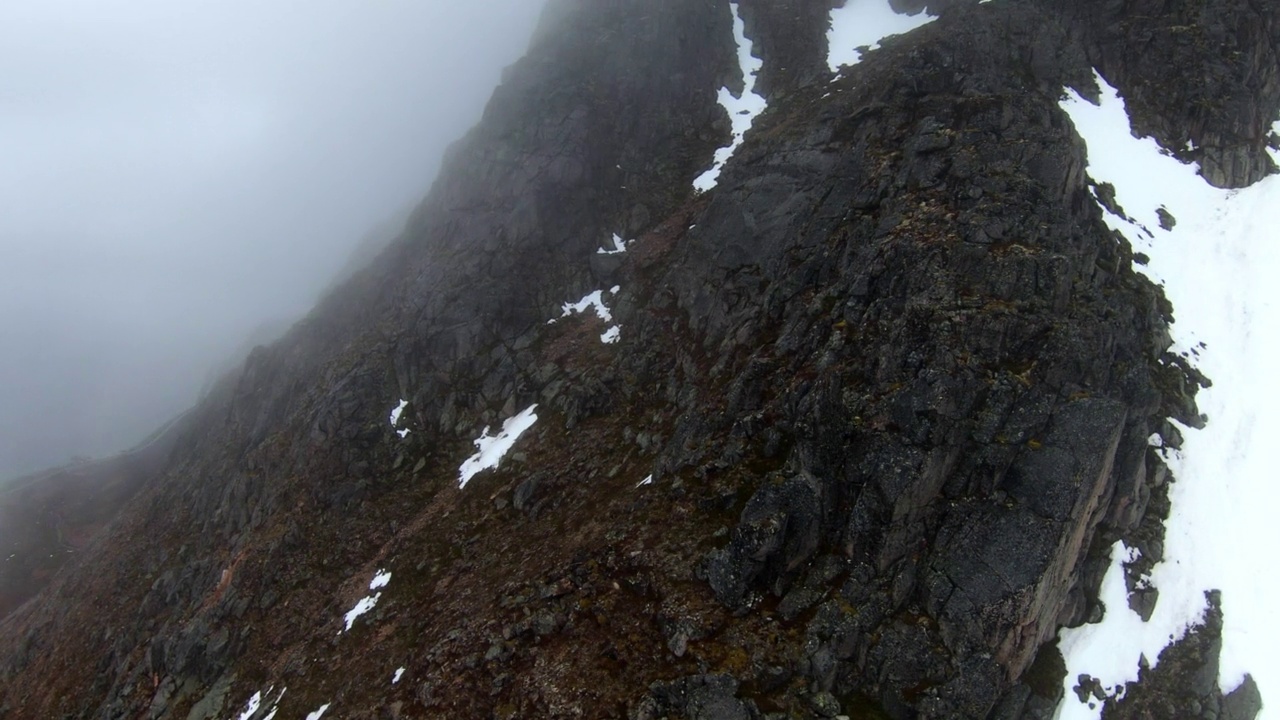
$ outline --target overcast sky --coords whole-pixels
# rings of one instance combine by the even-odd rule
[[[530,0],[27,0],[0,3],[0,479],[79,455],[102,455],[126,446],[195,400],[210,368],[259,326],[303,315],[370,229],[402,213],[426,192],[444,147],[476,121],[503,68],[522,56],[542,2]]]

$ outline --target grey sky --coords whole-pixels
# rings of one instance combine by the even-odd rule
[[[305,313],[367,231],[404,211],[425,193],[444,147],[476,121],[503,68],[523,55],[541,0],[34,0],[0,3],[0,478],[79,455],[105,454],[135,440],[194,400],[209,368],[262,324]]]

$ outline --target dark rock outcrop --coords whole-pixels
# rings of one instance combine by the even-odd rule
[[[1153,136],[1184,161],[1199,161],[1204,179],[1219,187],[1244,187],[1276,170],[1266,150],[1273,123],[1280,114],[1280,5],[1249,0],[1207,3],[1185,0],[1139,0],[1135,2],[1057,0],[1057,4],[1084,41],[1094,66],[1123,92],[1136,133]]]

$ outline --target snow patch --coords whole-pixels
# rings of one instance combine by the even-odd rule
[[[397,428],[402,415],[408,404],[408,400],[401,399],[396,407],[391,410],[389,417],[390,423],[393,429]],[[411,432],[408,428],[396,430],[396,433],[403,439],[407,437]]]
[[[734,35],[737,46],[739,64],[744,84],[744,90],[740,96],[736,96],[725,86],[719,90],[718,101],[728,114],[732,124],[732,140],[729,146],[718,149],[715,154],[713,167],[694,180],[693,185],[696,190],[704,192],[716,187],[721,170],[742,143],[746,132],[751,128],[755,119],[768,107],[765,98],[755,92],[757,75],[764,63],[753,54],[753,44],[745,37],[745,25],[739,14],[737,3],[731,3]]]
[[[262,692],[260,691],[254,694],[247,703],[243,712],[237,716],[237,720],[247,720],[257,713],[260,707],[262,698]]]
[[[1077,702],[1071,689],[1080,674],[1090,674],[1112,689],[1137,678],[1139,656],[1154,665],[1161,650],[1200,620],[1206,605],[1203,593],[1208,588],[1221,589],[1224,620],[1219,686],[1225,693],[1237,687],[1246,672],[1251,673],[1265,698],[1280,693],[1280,672],[1273,649],[1280,644],[1280,623],[1274,623],[1268,601],[1280,592],[1280,575],[1259,568],[1256,548],[1280,547],[1280,525],[1267,517],[1280,500],[1269,449],[1280,432],[1280,415],[1268,406],[1280,395],[1280,375],[1274,371],[1274,358],[1280,350],[1280,324],[1273,321],[1280,306],[1280,284],[1273,279],[1280,268],[1280,176],[1271,176],[1246,189],[1226,191],[1211,187],[1196,174],[1196,166],[1180,163],[1149,138],[1134,138],[1125,105],[1114,89],[1098,76],[1102,102],[1095,106],[1068,89],[1062,106],[1087,144],[1090,178],[1112,184],[1125,217],[1104,211],[1105,221],[1151,260],[1134,268],[1162,285],[1178,316],[1171,329],[1175,352],[1197,357],[1197,365],[1215,384],[1199,393],[1197,402],[1210,421],[1205,431],[1178,426],[1184,437],[1183,449],[1159,448],[1177,479],[1170,489],[1171,513],[1166,525],[1165,559],[1153,568],[1147,582],[1161,591],[1151,622],[1145,623],[1128,608],[1122,573],[1127,550],[1117,544],[1101,591],[1107,611],[1101,623],[1060,632],[1061,645],[1067,665],[1067,698],[1059,709],[1059,719],[1098,718],[1099,710]],[[1156,211],[1164,206],[1178,221],[1171,231],[1161,228]]]
[[[589,309],[593,310],[600,319],[607,323],[612,323],[613,315],[603,299],[604,291],[596,290],[574,303],[567,302],[562,305],[562,317],[550,320],[547,324],[553,324],[559,319],[579,313],[585,312]],[[600,335],[601,342],[608,344],[616,343],[620,337],[621,325],[613,325]],[[620,290],[620,286],[615,285],[608,291],[612,295],[616,295]]]
[[[315,711],[310,713],[306,716],[306,720],[320,720],[331,704],[327,703]]]
[[[287,687],[284,687],[276,697],[269,711],[261,720],[273,720],[278,712],[279,710],[279,705],[287,691]]]
[[[478,473],[486,469],[497,468],[501,460],[514,444],[517,438],[534,424],[538,418],[534,412],[538,404],[534,404],[515,416],[506,420],[501,431],[495,436],[489,436],[489,426],[485,427],[480,437],[473,441],[478,450],[459,467],[459,489],[465,488],[466,484]]]
[[[389,417],[390,424],[394,427],[397,426],[404,410],[408,406],[408,401],[404,399],[401,399],[396,407],[391,410]]]
[[[363,598],[349,611],[345,615],[345,629],[338,634],[340,635],[344,632],[350,631],[356,619],[370,611],[376,606],[381,596],[381,592],[371,596],[367,596]]]
[[[830,13],[830,27],[828,31],[828,64],[831,72],[838,72],[842,66],[858,64],[864,53],[859,48],[870,50],[878,49],[883,40],[893,35],[906,33],[938,19],[922,11],[914,15],[903,15],[894,11],[887,0],[848,0],[844,7],[832,9]]]
[[[345,614],[345,629],[339,632],[339,636],[344,632],[350,631],[356,619],[375,608],[382,594],[380,592],[362,598],[352,609]],[[371,591],[378,590],[387,586],[391,578],[391,573],[383,569],[379,569],[367,587]]]
[[[393,685],[399,683],[406,670],[404,667],[399,667],[395,672],[391,681]]]
[[[651,473],[636,485],[637,488],[644,486],[651,485],[653,482],[653,476]]]
[[[1078,673],[1073,673],[1072,667],[1098,678],[1113,696],[1123,690],[1124,683],[1136,678],[1136,659],[1121,651],[1127,640],[1146,636],[1151,629],[1137,614],[1129,610],[1123,565],[1130,556],[1130,551],[1121,540],[1112,545],[1110,553],[1111,562],[1099,592],[1099,598],[1107,609],[1103,622],[1091,625],[1087,624],[1075,630],[1064,630],[1061,634],[1060,650],[1068,661],[1068,676],[1066,692],[1058,718],[1077,717],[1072,711],[1081,710],[1091,715],[1101,712],[1075,702],[1076,697],[1071,688],[1078,682]],[[1159,642],[1166,643],[1170,640],[1167,633]],[[1185,631],[1185,627],[1178,631],[1179,638]]]
[[[270,695],[274,690],[274,685],[265,692],[260,691],[255,693],[246,704],[244,709],[240,714],[236,716],[235,720],[248,720],[256,715],[263,706],[264,697]],[[272,720],[278,712],[279,704],[287,690],[287,687],[282,689],[278,695],[276,695],[274,701],[268,701],[271,706],[267,713],[261,720]]]
[[[612,322],[612,314],[603,301],[603,291],[597,290],[590,293],[575,303],[564,303],[562,307],[562,314],[561,318],[584,312],[588,309],[593,309],[597,316],[606,322]],[[548,323],[555,323],[555,318]]]
[[[625,253],[627,250],[627,246],[632,241],[625,241],[616,233],[612,235],[613,249],[609,249],[601,248],[597,250],[597,254],[603,254],[608,255]]]

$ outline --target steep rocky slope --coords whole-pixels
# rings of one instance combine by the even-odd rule
[[[0,619],[7,615],[42,589],[71,555],[84,550],[147,482],[158,477],[181,448],[174,447],[190,430],[182,416],[171,421],[135,448],[116,456],[100,460],[78,462],[44,472],[13,479],[0,486]]]
[[[478,127],[454,147],[439,180],[396,242],[277,343],[257,350],[193,412],[175,458],[47,587],[0,624],[0,714],[12,718],[299,718],[327,706],[334,717],[1002,717],[1048,717],[1061,687],[1051,642],[1058,628],[1096,618],[1105,549],[1121,535],[1157,559],[1165,470],[1148,437],[1178,443],[1169,416],[1196,425],[1196,372],[1166,350],[1170,308],[1159,289],[1132,270],[1132,250],[1103,224],[1079,139],[1057,102],[1065,85],[1092,94],[1094,66],[1134,102],[1143,126],[1172,148],[1192,139],[1210,181],[1242,185],[1269,171],[1264,123],[1280,109],[1275,50],[1280,9],[1246,2],[930,2],[943,18],[877,49],[832,82],[824,53],[829,1],[553,0],[527,57],[508,72]],[[708,194],[691,187],[730,132],[716,89],[743,87],[732,26],[738,11],[763,65],[757,89],[770,103]],[[499,467],[457,486],[474,437],[531,407],[538,418]],[[561,307],[597,289],[611,321]],[[1207,81],[1171,96],[1190,68],[1205,68]],[[616,233],[627,251],[605,255]]]

